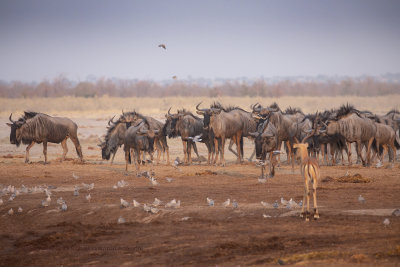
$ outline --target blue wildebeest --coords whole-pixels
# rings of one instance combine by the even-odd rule
[[[165,152],[167,155],[167,164],[169,164],[169,148],[167,142],[166,135],[164,135],[163,131],[164,123],[161,122],[149,116],[145,116],[135,111],[131,111],[133,112],[123,112],[122,116],[121,117],[121,121],[128,123],[135,124],[139,121],[141,120],[145,120],[149,123],[150,127],[150,129],[148,130],[157,131],[157,133],[154,140],[154,145],[156,146],[157,150],[157,164],[160,160],[161,154],[162,151],[163,153],[163,160],[165,156]]]
[[[221,157],[220,164],[225,167],[224,150],[225,142],[226,138],[231,138],[236,145],[237,149],[237,162],[241,162],[241,158],[243,150],[243,134],[247,128],[246,122],[241,109],[235,107],[226,109],[222,108],[221,109],[221,105],[215,103],[208,109],[199,109],[200,102],[196,107],[197,113],[204,116],[204,127],[208,128],[213,131],[214,135],[214,144],[216,148],[216,156],[213,163],[217,163],[219,153]],[[221,143],[219,146],[219,141]]]
[[[266,177],[264,174],[266,157],[269,152],[269,177],[273,177],[275,173],[275,166],[277,162],[274,157],[274,151],[278,152],[276,150],[278,139],[278,135],[276,127],[271,123],[266,119],[260,126],[256,132],[248,133],[255,138],[254,142],[255,144],[256,158],[262,162],[261,171],[261,179]]]
[[[74,144],[81,162],[83,161],[82,150],[77,135],[77,126],[71,119],[60,117],[52,117],[43,113],[31,112],[24,112],[24,116],[17,121],[12,121],[12,113],[9,118],[10,122],[6,124],[11,127],[10,140],[11,144],[14,144],[18,146],[22,143],[27,145],[26,152],[25,162],[29,163],[29,149],[36,143],[43,143],[43,153],[45,157],[45,163],[47,163],[47,143],[60,143],[63,149],[63,153],[61,161],[65,160],[65,157],[68,151],[66,142],[69,137]]]
[[[113,121],[114,116],[113,118],[109,120],[105,140],[99,144],[102,150],[102,158],[106,160],[109,160],[112,153],[111,165],[113,162],[118,148],[124,144],[125,137],[125,133],[127,129],[127,126],[125,122],[123,122],[119,119],[115,121]]]
[[[363,165],[365,166],[370,164],[370,158],[371,146],[376,134],[376,125],[369,119],[361,115],[360,112],[350,105],[342,105],[333,116],[324,123],[327,135],[341,134],[345,137],[348,147],[348,155],[349,165],[353,164],[352,163],[351,158],[351,144],[356,141],[357,147],[357,153],[361,160]],[[367,143],[366,159],[363,158],[361,152],[361,147],[362,143]]]
[[[128,171],[128,163],[131,163],[131,152],[133,152],[135,166],[138,172],[140,168],[141,159],[140,154],[142,152],[146,152],[150,154],[151,160],[153,160],[154,142],[155,137],[158,133],[158,130],[151,130],[148,121],[144,119],[137,120],[137,124],[128,128],[125,133],[124,146],[126,165],[126,171]]]
[[[173,137],[181,136],[182,141],[183,145],[184,157],[184,164],[192,164],[191,153],[191,148],[193,148],[200,162],[200,157],[197,150],[196,141],[204,143],[206,145],[208,152],[208,165],[214,156],[214,150],[213,133],[207,129],[204,128],[203,119],[200,118],[194,115],[190,112],[184,109],[178,110],[176,114],[171,114],[169,109],[166,115],[166,122],[163,129],[170,138]]]

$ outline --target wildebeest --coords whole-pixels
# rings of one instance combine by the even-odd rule
[[[163,152],[163,159],[165,156],[165,152],[167,155],[167,164],[169,164],[169,148],[167,142],[166,137],[163,133],[163,129],[164,125],[163,123],[149,116],[145,116],[135,111],[131,111],[133,112],[123,112],[122,116],[121,117],[121,121],[122,121],[129,124],[130,123],[134,124],[138,121],[142,120],[146,120],[149,124],[150,126],[150,130],[155,131],[157,131],[158,135],[157,133],[155,137],[154,143],[157,149],[157,164],[159,161],[161,156],[161,152]]]
[[[121,121],[121,116],[118,120],[114,121],[113,122],[113,118],[109,120],[105,140],[99,144],[102,150],[102,158],[106,160],[109,160],[112,153],[111,165],[113,162],[118,148],[124,144],[125,137],[125,133],[127,129],[126,123]]]
[[[261,167],[261,179],[265,178],[264,172],[265,168],[265,163],[267,154],[269,153],[269,177],[273,177],[275,173],[275,169],[276,161],[273,157],[274,155],[274,150],[276,150],[278,139],[277,130],[274,125],[267,120],[263,124],[259,129],[259,131],[248,133],[255,138],[254,142],[255,144],[256,158],[261,161],[262,166]]]
[[[226,138],[231,138],[235,143],[237,147],[238,162],[241,162],[241,158],[243,143],[242,135],[245,127],[243,122],[243,118],[239,111],[235,108],[231,110],[225,110],[220,108],[212,107],[209,109],[199,109],[199,103],[196,107],[198,114],[204,115],[204,127],[209,127],[209,130],[212,130],[214,135],[214,143],[216,151],[216,155],[214,161],[215,164],[218,159],[219,153],[221,157],[220,160],[220,165],[225,166],[224,152],[225,142]],[[219,141],[221,143],[219,146]]]
[[[197,150],[196,141],[201,142],[205,144],[208,150],[208,164],[210,164],[210,160],[212,160],[214,151],[214,145],[213,141],[212,132],[204,128],[203,120],[190,112],[184,109],[180,110],[175,114],[171,114],[169,109],[166,115],[166,122],[163,129],[169,137],[174,137],[181,136],[182,141],[183,145],[184,157],[184,163],[192,164],[191,153],[191,148],[193,148],[199,160],[201,160]],[[196,136],[198,137],[196,140]]]
[[[290,118],[282,113],[279,107],[276,104],[272,107],[262,108],[261,105],[253,105],[253,117],[257,119],[265,120],[269,120],[269,123],[273,124],[277,130],[278,141],[277,142],[276,150],[279,150],[283,141],[285,141],[288,149],[288,162],[291,158],[292,166],[292,171],[294,171],[294,163],[293,144],[295,140],[295,136],[297,132],[297,124],[293,122],[292,118]]]
[[[125,133],[124,143],[124,147],[126,164],[126,171],[128,171],[128,163],[131,163],[131,153],[134,157],[134,162],[137,170],[139,170],[141,161],[140,153],[141,151],[146,152],[150,154],[151,160],[153,160],[154,142],[155,135],[158,133],[158,130],[152,131],[149,124],[146,120],[137,121],[137,124],[128,128]]]
[[[343,105],[336,113],[336,115],[330,119],[325,123],[326,127],[326,134],[329,135],[340,134],[344,136],[348,145],[348,155],[349,165],[353,164],[352,163],[351,158],[351,143],[356,142],[357,146],[357,154],[361,159],[364,166],[369,165],[370,163],[370,156],[371,146],[375,136],[376,132],[376,127],[374,123],[369,119],[361,116],[358,111],[353,106],[349,105]],[[362,157],[361,152],[361,145],[364,141],[367,145],[366,160]]]
[[[11,127],[10,140],[11,144],[14,144],[18,146],[22,143],[27,145],[26,152],[25,162],[29,163],[29,149],[36,143],[43,143],[43,152],[45,159],[45,163],[47,163],[47,143],[61,143],[63,150],[62,161],[64,160],[68,150],[66,142],[69,137],[74,144],[81,163],[83,160],[82,152],[77,133],[77,126],[71,119],[60,117],[52,117],[43,113],[31,112],[24,112],[24,116],[17,121],[12,121],[12,113],[9,118],[10,122],[6,124]]]

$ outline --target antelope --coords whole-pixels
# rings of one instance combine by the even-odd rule
[[[308,155],[308,143],[305,143],[306,139],[307,139],[313,135],[313,132],[303,139],[301,143],[294,144],[293,148],[298,148],[301,158],[301,164],[300,168],[302,176],[304,180],[305,189],[303,197],[303,203],[302,210],[300,216],[302,219],[305,215],[306,221],[309,221],[310,211],[310,194],[309,185],[311,182],[313,189],[313,193],[314,215],[314,219],[318,219],[319,217],[317,202],[316,192],[319,178],[320,178],[320,170],[318,162],[316,158],[310,157]],[[304,212],[306,203],[305,201],[307,197],[307,212]]]

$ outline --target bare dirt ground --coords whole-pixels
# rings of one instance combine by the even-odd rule
[[[42,207],[40,202],[46,198],[45,193],[22,193],[13,200],[9,202],[10,193],[1,197],[4,202],[0,207],[0,266],[26,265],[47,266],[102,265],[138,265],[142,266],[159,265],[195,265],[208,266],[300,264],[310,264],[327,266],[363,264],[396,266],[400,264],[400,218],[392,215],[393,210],[400,207],[400,173],[399,162],[391,168],[365,168],[358,165],[348,166],[321,166],[322,179],[318,188],[318,203],[320,207],[320,220],[306,222],[298,216],[301,209],[264,208],[259,201],[273,203],[282,197],[287,200],[291,198],[298,202],[302,199],[303,183],[297,165],[294,174],[286,163],[277,169],[275,177],[262,184],[257,181],[261,170],[252,163],[235,164],[233,155],[226,151],[228,162],[227,167],[211,166],[195,163],[191,166],[180,166],[178,170],[164,162],[153,167],[159,186],[152,186],[149,180],[143,177],[136,177],[133,165],[126,174],[122,152],[118,151],[114,166],[102,161],[100,151],[96,145],[97,137],[103,133],[106,122],[97,120],[78,121],[81,142],[86,162],[79,165],[73,144],[69,142],[68,160],[62,163],[58,161],[62,151],[60,145],[51,145],[48,152],[50,163],[43,165],[42,145],[34,145],[31,155],[32,164],[24,164],[24,146],[16,148],[8,143],[8,128],[0,128],[0,189],[7,185],[32,187],[37,186],[49,187],[52,193],[50,206]],[[155,197],[163,202],[156,214],[147,213],[142,208],[133,207],[132,200],[149,204],[153,203]],[[172,161],[177,156],[182,157],[181,141],[169,140]],[[369,182],[363,183],[342,182],[340,178],[347,173],[351,175],[359,174]],[[82,187],[82,183],[94,183],[93,190],[80,189],[79,196],[73,196],[74,186]],[[164,204],[173,199],[181,201],[181,208],[165,208]],[[60,197],[67,201],[68,211],[61,212],[56,200]],[[223,207],[222,203],[229,198],[238,202],[238,208]],[[130,202],[129,208],[120,208],[120,197]],[[122,179],[130,184],[122,188],[112,188]],[[246,140],[245,155],[250,155],[253,146]],[[207,196],[215,200],[215,207],[209,207],[206,201]],[[200,154],[206,156],[204,145],[199,143]],[[120,215],[127,221],[123,224],[116,223]],[[357,198],[360,194],[367,200],[361,204]],[[383,225],[384,218],[391,220],[388,226]],[[92,197],[90,203],[85,196],[90,193]],[[151,166],[144,166],[141,170],[149,170]],[[14,215],[7,214],[12,207]],[[22,213],[17,212],[18,207],[23,209]],[[165,178],[172,178],[171,183]]]

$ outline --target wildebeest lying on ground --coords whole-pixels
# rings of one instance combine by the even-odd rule
[[[61,143],[63,150],[62,161],[64,160],[68,150],[66,142],[69,137],[74,144],[81,162],[83,161],[82,150],[77,135],[77,126],[71,119],[60,117],[52,117],[43,113],[31,112],[24,112],[24,116],[17,121],[12,121],[12,113],[9,118],[10,122],[6,124],[11,127],[10,139],[10,143],[18,146],[22,143],[27,145],[25,162],[29,163],[29,149],[36,143],[43,143],[43,153],[45,157],[45,163],[47,163],[47,143]]]

